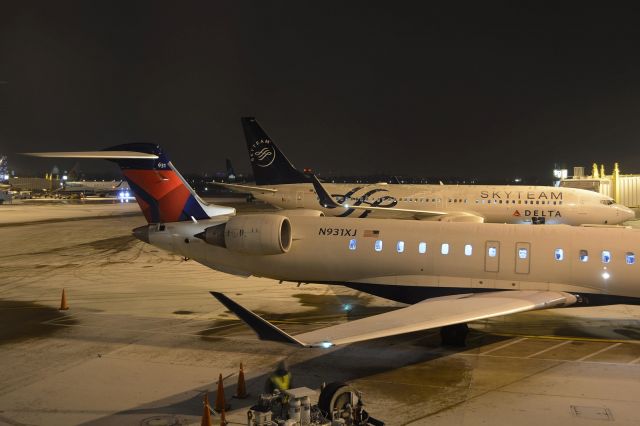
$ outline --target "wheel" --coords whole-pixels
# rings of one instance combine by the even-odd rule
[[[318,406],[325,416],[330,418],[332,413],[337,409],[341,411],[346,408],[347,405],[353,406],[356,401],[352,401],[352,395],[356,392],[353,388],[347,384],[340,382],[332,382],[327,384],[320,394],[318,402]]]

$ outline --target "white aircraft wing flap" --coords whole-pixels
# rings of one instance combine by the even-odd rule
[[[520,291],[500,292],[476,294],[452,300],[429,300],[390,312],[294,336],[296,340],[307,343],[308,346],[319,346],[338,345],[430,329],[504,315],[533,310],[564,306],[575,302],[575,297],[566,293],[554,292]]]
[[[294,342],[307,347],[328,347],[435,328],[520,312],[566,306],[576,302],[575,296],[562,292],[538,291],[501,291],[497,292],[461,295],[457,298],[441,298],[428,300],[397,310],[301,334],[290,336],[280,330],[283,336],[276,340]],[[232,311],[251,326],[261,336],[261,331],[243,318],[249,311],[242,307],[243,312]],[[271,334],[276,327],[268,323]],[[252,317],[252,322],[256,323],[256,319]],[[265,324],[265,320],[259,319]]]

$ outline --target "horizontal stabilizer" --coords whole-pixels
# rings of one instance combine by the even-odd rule
[[[23,154],[36,157],[53,158],[75,158],[98,159],[145,159],[152,160],[157,159],[160,157],[154,154],[141,152],[129,151],[81,151],[79,152],[48,152],[26,153]]]
[[[562,307],[576,303],[576,297],[568,293],[545,291],[496,291],[487,293],[468,294],[427,300],[410,306],[381,314],[292,336],[289,335],[245,308],[239,305],[220,293],[212,293],[215,297],[255,331],[261,339],[300,344],[307,347],[328,347],[442,327],[450,325],[465,323],[493,317],[534,310]]]
[[[227,308],[253,329],[261,340],[266,340],[275,341],[283,343],[291,343],[299,345],[302,345],[302,343],[281,330],[254,313],[238,304],[223,294],[218,292],[210,292],[214,297]]]

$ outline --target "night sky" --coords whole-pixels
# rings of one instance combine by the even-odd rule
[[[363,174],[381,172],[419,176],[472,176],[497,179],[513,176],[549,176],[555,162],[588,166],[595,160],[611,168],[612,161],[620,161],[624,172],[640,172],[640,8],[635,2],[599,2],[600,8],[580,2],[506,2],[236,1],[123,1],[12,1],[0,2],[0,153],[8,155],[12,168],[23,174],[49,169],[52,161],[19,157],[16,152],[44,150],[90,150],[136,140],[163,144],[180,171],[201,173],[224,169],[224,159],[230,157],[238,171],[250,171],[239,117],[252,114],[298,167],[311,167],[319,173]],[[112,170],[105,162],[82,162],[84,172]]]

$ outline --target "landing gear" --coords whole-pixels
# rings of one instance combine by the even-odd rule
[[[442,346],[461,347],[466,347],[466,338],[469,332],[469,329],[466,323],[445,326],[440,329],[441,340]]]

